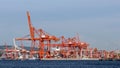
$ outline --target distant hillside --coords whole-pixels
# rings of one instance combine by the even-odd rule
[[[5,49],[6,47],[4,45],[0,45],[0,49]],[[8,48],[12,48],[14,46],[10,45],[7,45]],[[30,47],[24,47],[25,49],[30,50]]]

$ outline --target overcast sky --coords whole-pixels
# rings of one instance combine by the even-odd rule
[[[28,34],[29,34],[29,30],[27,22],[26,10],[27,11],[31,12],[30,13],[33,26],[37,28],[37,29],[40,28],[44,29],[45,31],[53,35],[55,35],[59,37],[63,35],[66,37],[72,37],[76,35],[76,33],[79,33],[80,37],[80,40],[86,42],[90,44],[90,47],[96,47],[100,49],[114,50],[119,49],[120,51],[120,0],[0,0],[0,44],[5,44],[3,43],[7,42],[7,44],[13,44],[12,41],[13,38],[22,37]]]

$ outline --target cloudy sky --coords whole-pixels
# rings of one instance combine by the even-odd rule
[[[5,44],[3,43],[7,42],[7,44],[13,44],[12,41],[13,38],[22,37],[28,34],[29,34],[29,30],[27,22],[26,10],[27,11],[31,12],[30,13],[33,26],[37,28],[37,29],[40,28],[44,29],[45,31],[53,35],[55,35],[59,37],[63,35],[66,37],[72,37],[76,35],[76,33],[79,33],[81,42],[82,41],[84,41],[90,44],[90,47],[96,47],[100,49],[114,50],[119,49],[120,49],[120,0],[0,0],[0,44]]]

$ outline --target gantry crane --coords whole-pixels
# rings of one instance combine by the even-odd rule
[[[16,38],[16,40],[28,40],[32,41],[32,47],[31,45],[32,49],[32,53],[33,51],[33,49],[36,44],[36,41],[38,41],[38,45],[39,51],[38,50],[39,56],[40,60],[41,59],[45,56],[43,55],[46,54],[48,55],[50,53],[50,49],[51,45],[50,44],[53,39],[53,41],[57,41],[60,39],[55,36],[49,34],[43,30],[42,29],[38,29],[38,30],[33,27],[31,21],[29,12],[27,11],[28,24],[29,26],[30,38]],[[47,45],[47,51],[46,52],[44,51],[45,45]],[[38,36],[35,36],[36,35]],[[46,43],[46,42],[47,42],[48,43]]]

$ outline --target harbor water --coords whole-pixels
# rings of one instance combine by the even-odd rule
[[[120,68],[120,61],[105,61],[91,60],[0,60],[0,68]]]

